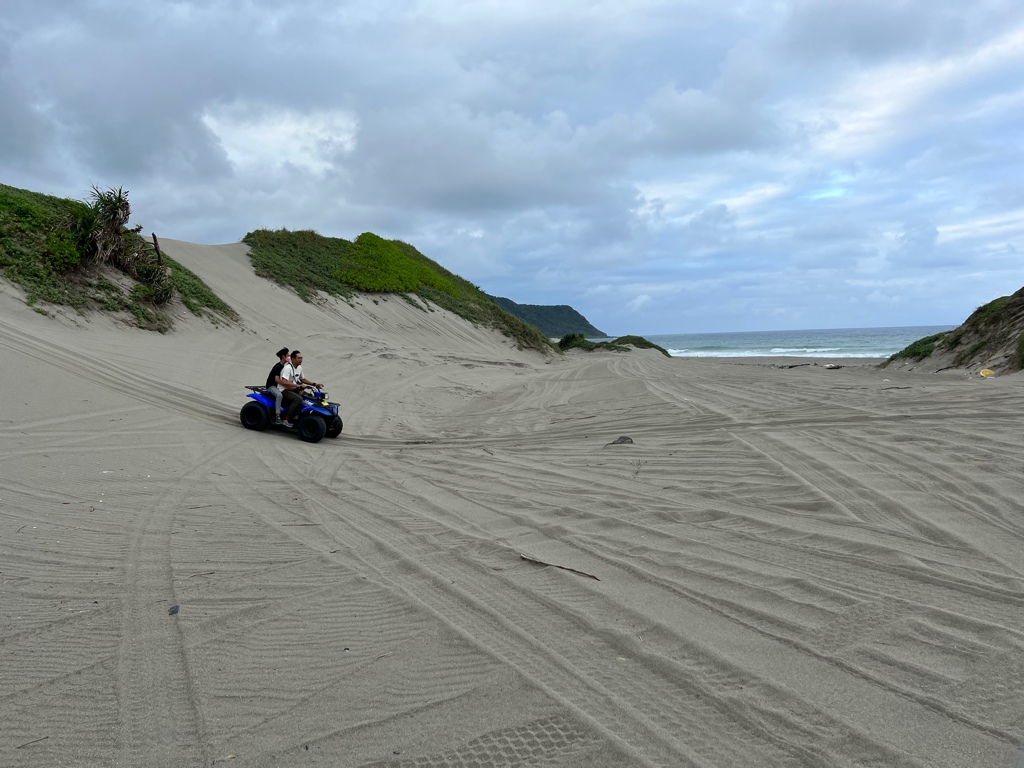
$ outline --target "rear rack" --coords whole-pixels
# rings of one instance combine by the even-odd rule
[[[268,390],[266,386],[261,386],[247,385],[245,388],[254,392],[259,393],[264,393]]]

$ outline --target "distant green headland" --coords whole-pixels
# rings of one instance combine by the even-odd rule
[[[510,313],[535,326],[548,338],[559,338],[567,334],[581,334],[588,337],[608,337],[605,333],[597,329],[580,313],[568,305],[547,305],[519,304],[507,298],[490,296],[494,302]]]

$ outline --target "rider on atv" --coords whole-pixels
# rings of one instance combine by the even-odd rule
[[[324,385],[304,378],[302,368],[302,354],[297,350],[291,352],[291,362],[285,364],[277,378],[279,387],[283,392],[283,403],[287,405],[287,409],[283,423],[287,428],[294,428],[296,418],[303,408],[303,400],[301,396],[301,391],[307,385],[321,390]]]

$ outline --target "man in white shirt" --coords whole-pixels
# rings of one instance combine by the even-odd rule
[[[295,420],[303,408],[303,401],[300,393],[305,385],[313,386],[320,389],[323,385],[304,378],[302,368],[302,353],[296,350],[291,353],[291,362],[287,363],[277,377],[279,387],[283,393],[283,403],[288,406],[283,424],[287,427],[294,427]]]

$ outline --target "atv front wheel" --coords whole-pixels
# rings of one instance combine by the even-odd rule
[[[327,430],[326,425],[322,417],[314,414],[304,418],[297,424],[297,430],[300,438],[305,441],[313,443],[320,441],[324,436]]]
[[[242,408],[239,415],[241,423],[245,428],[258,431],[266,429],[269,423],[269,415],[265,406],[259,403],[253,401],[245,404]]]
[[[343,423],[341,417],[336,417],[326,431],[326,437],[333,438],[337,438],[343,430]]]

